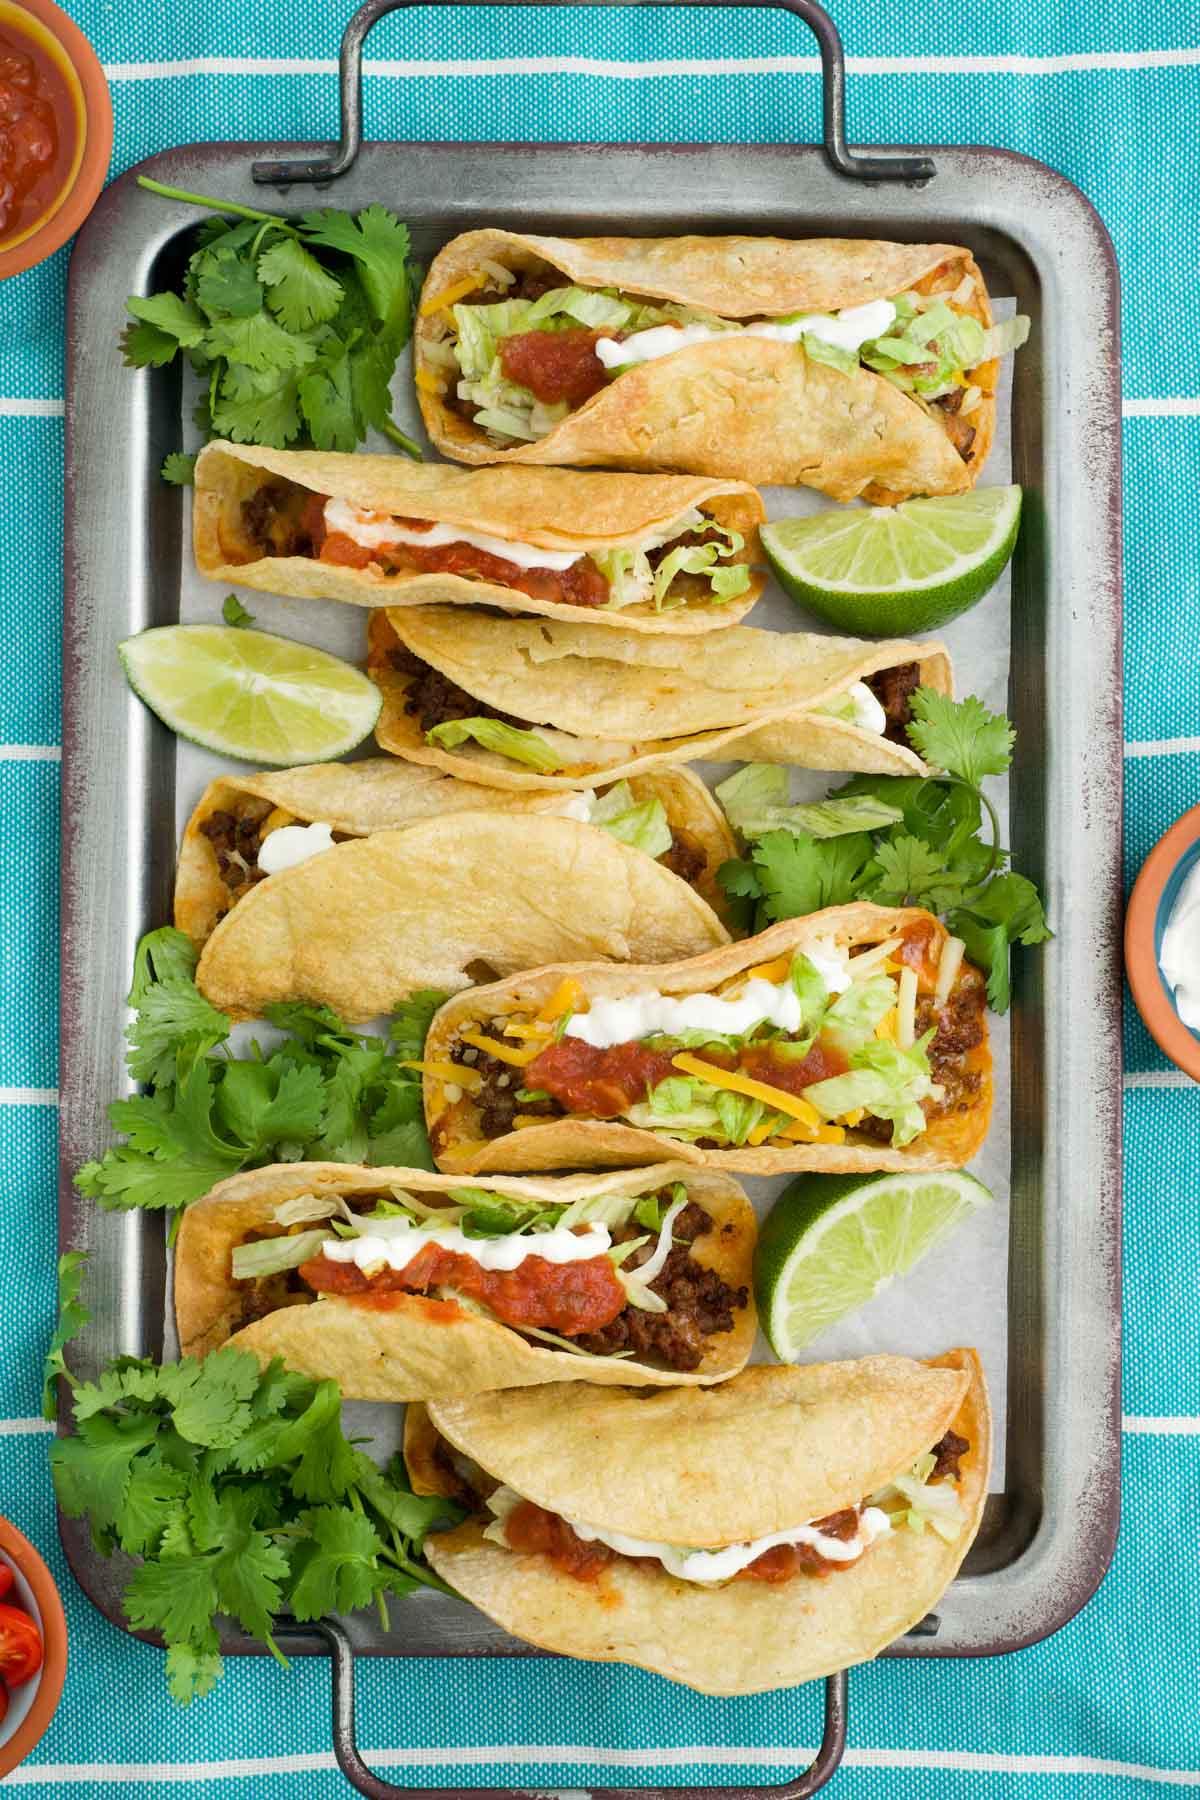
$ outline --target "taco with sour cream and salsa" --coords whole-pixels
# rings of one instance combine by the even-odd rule
[[[320,1379],[335,1378],[347,1398],[399,1401],[472,1394],[539,1383],[576,1381],[636,1385],[721,1381],[745,1365],[757,1326],[750,1286],[756,1219],[740,1186],[728,1177],[670,1164],[617,1174],[462,1182],[419,1170],[319,1163],[282,1165],[232,1177],[190,1206],[183,1217],[175,1255],[175,1308],[182,1353],[202,1357],[226,1342]]]
[[[413,339],[418,396],[429,434],[442,452],[463,462],[671,469],[773,485],[805,485],[843,501],[860,495],[877,504],[966,491],[976,482],[993,440],[999,357],[1025,342],[1030,322],[1022,317],[995,326],[983,276],[968,249],[947,244],[901,244],[867,240],[718,237],[565,239],[484,228],[452,239],[430,264]]]
[[[924,1363],[893,1355],[806,1366],[753,1366],[717,1387],[642,1393],[561,1385],[411,1408],[406,1421],[406,1459],[415,1491],[445,1495],[468,1509],[467,1522],[426,1539],[425,1555],[443,1579],[503,1628],[539,1647],[585,1660],[631,1662],[710,1695],[744,1694],[797,1685],[874,1657],[936,1606],[973,1543],[987,1498],[991,1421],[982,1369],[974,1350],[957,1349]]]
[[[984,977],[964,958],[964,943],[924,910],[854,903],[780,923],[751,939],[665,967],[555,965],[455,996],[433,1017],[425,1052],[437,1071],[424,1075],[426,1119],[439,1168],[477,1172],[639,1164],[660,1156],[763,1176],[800,1170],[834,1173],[959,1169],[976,1153],[986,1136],[993,1094]]]
[[[647,633],[690,634],[734,624],[752,607],[764,587],[756,532],[766,515],[756,490],[738,481],[679,476],[516,468],[469,471],[436,463],[415,465],[395,456],[278,450],[216,441],[203,448],[196,465],[193,535],[197,568],[207,578],[301,598],[335,599],[367,607],[472,604]]]

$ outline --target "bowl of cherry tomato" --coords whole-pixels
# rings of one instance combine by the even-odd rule
[[[9,1522],[0,1517],[0,1779],[18,1766],[42,1737],[61,1697],[67,1661],[67,1629],[62,1603],[47,1565],[30,1541]]]
[[[111,156],[113,127],[111,101],[103,70],[94,50],[70,17],[52,0],[0,0],[0,279],[29,269],[59,249],[84,221],[102,189]]]

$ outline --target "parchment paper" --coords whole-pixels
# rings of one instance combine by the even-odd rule
[[[997,1080],[995,1106],[988,1141],[970,1169],[992,1191],[994,1202],[971,1217],[903,1279],[876,1296],[864,1309],[820,1335],[805,1351],[805,1360],[827,1360],[885,1351],[924,1356],[961,1344],[973,1344],[981,1353],[991,1393],[995,1426],[991,1488],[1003,1492],[1005,1471],[1007,1340],[1007,1282],[1011,1148],[1010,1036],[1007,1019],[988,1014]],[[1010,655],[1010,580],[1007,572],[981,604],[940,633],[953,657],[956,698],[973,692],[991,709],[1007,711]],[[339,602],[308,602],[235,589],[260,628],[312,644],[357,663],[364,658],[367,613]],[[180,739],[177,756],[176,809],[178,837],[206,784],[218,775],[245,769]],[[180,620],[217,623],[226,589],[198,577],[191,559],[189,523],[184,535]],[[773,580],[746,623],[765,630],[824,630],[823,622],[798,609]],[[1011,482],[1011,359],[1004,359],[994,445],[983,475],[985,486]],[[406,353],[393,383],[396,422],[436,458],[419,421]],[[398,1410],[357,1404],[351,1410],[356,1430],[373,1432],[383,1453],[398,1445]],[[764,496],[771,519],[815,512],[835,503],[805,489],[766,489]],[[818,799],[846,777],[793,770],[793,798]],[[789,1181],[749,1178],[744,1183],[762,1218]],[[1008,780],[990,783],[989,792],[1007,832]],[[697,763],[694,769],[712,783],[723,779],[737,764]],[[234,1043],[272,1035],[259,1025],[235,1030]],[[1011,316],[1015,301],[994,301],[997,318]],[[772,1360],[760,1333],[753,1360]],[[185,383],[184,418],[190,421],[191,399]],[[389,450],[385,440],[372,440],[367,448]],[[370,741],[358,754],[372,754]]]

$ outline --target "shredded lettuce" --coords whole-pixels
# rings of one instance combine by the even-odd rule
[[[666,601],[671,585],[679,574],[705,575],[709,581],[715,598],[726,601],[746,591],[750,584],[750,570],[747,564],[731,564],[721,560],[741,549],[744,541],[740,533],[721,530],[721,536],[727,541],[728,549],[715,542],[698,545],[684,545],[670,552],[660,563],[653,576],[653,596],[656,607],[661,609]]]
[[[965,385],[962,373],[1025,343],[1030,322],[1021,316],[986,330],[972,315],[958,311],[945,299],[937,296],[923,303],[911,296],[903,295],[893,298],[898,314],[887,334],[861,347],[861,361],[905,391],[930,400]]]
[[[672,848],[672,832],[661,800],[652,798],[640,803],[635,800],[628,782],[623,781],[616,784],[594,804],[590,822],[606,831],[619,841],[641,850],[652,857],[657,857]]]
[[[789,778],[787,769],[775,764],[748,764],[714,789],[732,826],[749,842],[773,830],[786,829],[804,832],[815,838],[829,838],[882,828],[902,821],[902,812],[868,795],[792,805],[788,804]]]
[[[802,952],[796,952],[789,973],[789,979],[800,1003],[802,1011],[801,1030],[808,1034],[816,1032],[828,1006],[829,994],[825,981],[809,958]],[[803,1047],[806,1054],[810,1046],[806,1043]]]
[[[311,1193],[299,1195],[278,1204],[274,1209],[273,1216],[276,1223],[287,1229],[296,1224],[307,1223],[328,1219],[338,1212],[349,1213],[340,1197],[319,1196]]]
[[[908,1052],[885,1040],[873,1040],[850,1053],[851,1071],[809,1086],[804,1091],[804,1097],[827,1121],[860,1108],[893,1123],[892,1146],[899,1148],[912,1141],[925,1130],[926,1122],[920,1103],[934,1092],[926,1051],[932,1033],[928,1033]]]
[[[713,1104],[719,1120],[722,1133],[732,1145],[739,1146],[744,1144],[750,1132],[762,1119],[767,1109],[762,1101],[724,1089],[713,1089]]]
[[[751,581],[749,564],[728,561],[744,547],[743,534],[717,526],[696,512],[675,524],[659,538],[651,539],[636,548],[618,547],[592,555],[609,584],[609,607],[618,608],[652,601],[657,610],[679,603],[669,592],[678,574],[693,574],[706,576],[711,592],[708,598],[711,604],[723,603],[745,592]],[[674,538],[701,527],[720,537],[704,545],[681,545],[664,557],[656,570],[650,564],[648,551],[670,544]]]
[[[929,1477],[935,1465],[933,1454],[926,1454],[915,1463],[910,1471],[897,1477],[870,1497],[866,1504],[880,1506],[889,1512],[893,1527],[905,1526],[917,1533],[923,1533],[927,1525],[949,1544],[957,1541],[966,1522],[966,1513],[954,1484],[945,1480],[930,1484]]]
[[[234,1280],[256,1279],[284,1272],[296,1267],[319,1254],[321,1247],[329,1238],[328,1230],[311,1230],[299,1234],[274,1237],[237,1245],[232,1252],[231,1267]]]
[[[836,998],[825,1015],[824,1027],[846,1048],[872,1038],[875,1028],[897,1002],[897,983],[886,974],[880,973],[863,980],[855,981]]]
[[[487,717],[475,717],[461,720],[447,721],[426,732],[426,741],[452,750],[472,739],[484,749],[524,764],[544,773],[551,773],[563,767],[561,756],[536,731],[515,727]]]
[[[984,334],[984,343],[977,361],[984,362],[1000,357],[1023,346],[1030,334],[1031,322],[1028,316],[1018,314],[1007,320],[988,328]]]
[[[834,367],[843,373],[853,373],[860,365],[860,353],[833,344],[814,333],[805,332],[800,340],[806,354],[811,361]]]

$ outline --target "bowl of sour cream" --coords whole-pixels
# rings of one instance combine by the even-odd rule
[[[1154,1041],[1182,1071],[1200,1083],[1200,805],[1187,812],[1164,834],[1147,858],[1134,885],[1126,915],[1125,934],[1126,971],[1136,1005]]]

